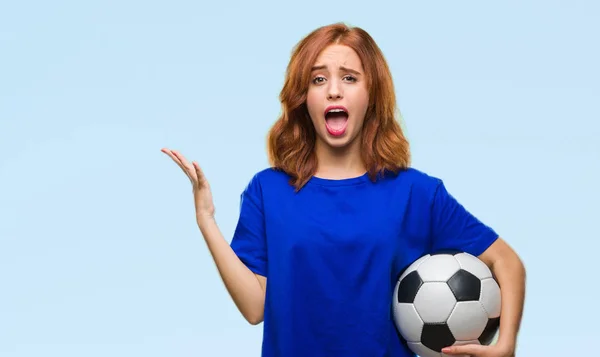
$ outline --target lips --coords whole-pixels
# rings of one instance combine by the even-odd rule
[[[331,114],[338,113],[345,113],[347,117],[348,115],[348,111],[346,107],[338,105],[334,105],[336,106],[329,106],[325,109],[324,113],[325,117],[326,117]]]
[[[324,113],[326,126],[327,130],[330,135],[336,136],[340,136],[344,134],[346,130],[348,123],[348,116],[349,118],[348,110],[343,106],[336,106],[328,106]]]

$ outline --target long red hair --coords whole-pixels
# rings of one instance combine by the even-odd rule
[[[270,164],[276,169],[282,170],[292,177],[290,183],[299,191],[317,170],[317,158],[314,150],[316,134],[306,108],[306,97],[310,81],[311,68],[322,50],[332,44],[346,45],[357,53],[363,65],[369,91],[369,104],[363,126],[362,133],[361,154],[371,180],[376,180],[377,176],[387,171],[397,172],[409,166],[410,162],[409,144],[396,118],[396,100],[392,76],[386,61],[380,49],[370,35],[359,27],[350,27],[339,23],[318,28],[309,34],[294,47],[287,69],[284,84],[279,97],[282,107],[282,113],[268,133],[267,146]]]

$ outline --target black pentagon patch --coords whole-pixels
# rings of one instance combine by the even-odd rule
[[[478,340],[479,340],[480,344],[485,345],[490,345],[499,328],[500,317],[496,318],[489,319],[487,324],[484,330]]]
[[[452,256],[462,253],[462,251],[450,249],[441,249],[443,250],[439,250],[432,253],[429,255],[454,255]]]
[[[422,331],[421,338],[421,343],[425,346],[434,351],[439,352],[444,348],[452,345],[455,343],[455,339],[452,333],[449,328],[446,324],[425,324]]]
[[[480,296],[481,286],[481,280],[466,270],[460,269],[449,279],[447,283],[453,293],[455,297],[458,302],[463,301],[478,301]]]
[[[413,303],[418,291],[423,284],[423,282],[416,270],[406,275],[399,285],[397,296],[398,303]]]

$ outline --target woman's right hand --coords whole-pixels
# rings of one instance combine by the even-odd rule
[[[215,210],[212,195],[209,184],[200,167],[197,162],[193,161],[191,164],[177,151],[164,148],[160,150],[170,157],[183,171],[189,179],[192,185],[196,215],[197,220],[210,219],[214,218]]]
[[[264,317],[264,311],[266,284],[266,277],[255,274],[240,260],[228,242],[224,238],[214,219],[215,210],[212,196],[208,182],[199,166],[196,162],[189,163],[179,152],[164,148],[160,150],[168,155],[183,171],[192,183],[196,213],[197,224],[204,238],[226,288],[240,311],[247,321],[254,325],[260,323]]]

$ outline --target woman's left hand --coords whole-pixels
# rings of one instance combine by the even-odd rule
[[[515,353],[514,348],[511,348],[508,346],[498,344],[494,345],[480,345],[470,344],[468,345],[459,345],[447,347],[442,349],[442,353],[449,356],[460,355],[458,356],[481,357],[515,357]]]

